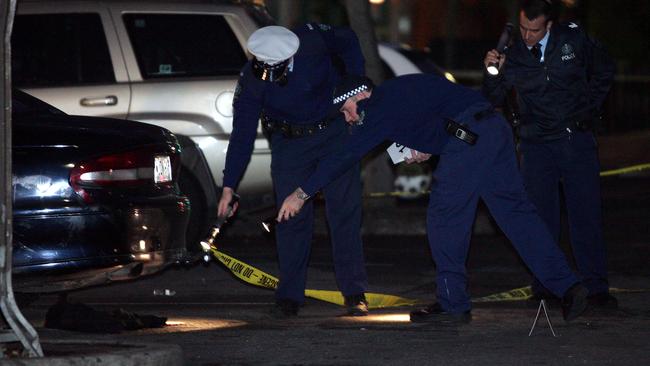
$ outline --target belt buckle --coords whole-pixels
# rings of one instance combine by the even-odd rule
[[[304,127],[297,127],[294,129],[295,128],[291,128],[291,131],[292,137],[298,137],[302,136],[304,131]]]
[[[279,128],[284,137],[290,138],[292,135],[292,133],[290,125],[285,121],[284,121],[280,123],[280,128]]]
[[[457,128],[457,129],[455,132],[455,137],[456,137],[464,141],[467,141],[467,134],[463,129],[459,128]]]

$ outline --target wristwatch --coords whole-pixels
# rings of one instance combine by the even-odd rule
[[[310,197],[311,196],[307,194],[300,188],[298,188],[295,193],[296,193],[297,198],[298,198],[304,201],[308,200]]]

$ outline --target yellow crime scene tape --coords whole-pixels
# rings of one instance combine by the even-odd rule
[[[276,289],[278,284],[277,278],[220,251],[212,244],[210,249],[214,257],[223,264],[238,278],[249,284],[269,289]],[[420,302],[417,300],[409,299],[391,295],[372,293],[366,293],[365,295],[368,302],[368,307],[372,309],[403,306],[411,306]],[[344,305],[344,299],[342,295],[339,291],[305,289],[305,296],[319,300],[339,305]]]
[[[600,174],[601,177],[604,177],[634,173],[650,169],[650,163],[645,163],[647,164],[642,164],[630,166],[622,168],[603,171]],[[427,194],[431,192],[427,190],[428,191],[415,192],[417,193],[409,192],[400,192],[396,191],[390,192],[375,192],[367,194],[366,197],[372,198],[389,197],[396,197],[408,195],[409,196],[415,196],[419,194]]]
[[[615,169],[601,172],[600,175],[602,177],[607,176],[620,175],[635,172],[639,172],[645,170],[650,169],[650,163],[646,163],[648,164],[643,164],[635,165],[618,169]]]
[[[279,281],[276,277],[264,272],[257,268],[247,264],[218,250],[211,239],[208,249],[216,259],[228,268],[232,274],[249,284],[269,289],[276,289]],[[410,306],[422,303],[424,301],[391,295],[375,293],[365,293],[369,309],[405,306]],[[473,299],[472,302],[477,303],[512,301],[522,301],[532,297],[532,288],[527,286]],[[344,305],[344,296],[338,291],[305,289],[305,296],[319,300],[339,305]],[[631,166],[619,169],[604,171],[599,176],[608,176],[625,174],[650,169],[650,163]],[[627,293],[648,292],[650,289],[628,289],[610,288],[611,293]],[[369,194],[369,197],[399,196],[403,194],[413,194],[402,192],[381,192]]]
[[[214,245],[210,245],[210,250],[214,257],[231,271],[231,273],[240,279],[249,284],[269,289],[276,289],[279,281],[276,277],[226,254],[220,251]],[[366,297],[369,309],[374,309],[405,306],[411,306],[424,303],[424,301],[385,294],[373,293],[366,293]],[[501,302],[508,301],[520,301],[527,300],[533,296],[531,286],[527,286],[473,299],[471,301],[475,303]],[[339,305],[344,305],[344,297],[339,291],[306,289],[305,296],[311,298]],[[638,293],[650,291],[650,289],[630,289],[610,288],[610,293]]]
[[[531,286],[527,286],[525,287],[517,288],[507,291],[474,299],[471,301],[477,303],[491,302],[512,301],[519,301],[526,300],[532,297],[533,294]],[[650,289],[632,289],[610,288],[610,293],[638,293],[649,292]]]
[[[525,287],[517,288],[507,291],[478,298],[472,300],[472,302],[479,303],[491,302],[512,301],[520,301],[525,300],[532,297],[532,290],[530,286]]]

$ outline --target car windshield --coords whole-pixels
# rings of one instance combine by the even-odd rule
[[[46,103],[19,90],[13,90],[12,103],[12,118],[19,120],[22,118],[31,116],[42,115],[65,115],[65,113]]]
[[[442,75],[443,73],[440,68],[436,66],[434,62],[430,58],[429,52],[401,49],[401,48],[397,50],[412,62],[425,73],[435,74],[438,75]]]
[[[277,25],[275,21],[271,16],[268,11],[266,7],[262,5],[252,4],[246,4],[244,8],[247,13],[254,21],[259,28],[272,25]]]

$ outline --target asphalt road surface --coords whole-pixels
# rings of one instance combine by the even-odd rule
[[[43,328],[44,313],[56,300],[56,296],[43,296],[23,309],[44,340],[74,338],[150,342],[181,345],[187,365],[375,365],[379,364],[402,365],[602,365],[650,365],[650,259],[650,175],[640,174],[626,178],[603,178],[605,217],[605,234],[609,250],[610,280],[621,306],[617,311],[591,311],[574,322],[565,325],[557,305],[550,303],[549,315],[557,337],[553,337],[545,320],[541,318],[532,335],[528,336],[538,305],[522,301],[475,303],[472,324],[460,326],[415,325],[408,322],[409,307],[379,309],[366,318],[340,317],[343,307],[309,298],[296,320],[274,320],[267,315],[274,298],[272,291],[249,285],[233,277],[225,267],[214,262],[185,268],[171,268],[158,275],[136,281],[78,291],[69,295],[70,301],[83,303],[99,310],[123,309],[140,314],[150,314],[169,318],[167,327],[111,334],[87,334]],[[393,199],[366,199],[363,232],[371,292],[389,294],[428,302],[434,300],[435,272],[424,234],[425,201],[398,203]],[[481,210],[478,216],[467,266],[472,297],[477,298],[528,285],[531,278],[509,243],[491,223],[485,211]],[[278,274],[274,240],[262,234],[258,221],[274,212],[270,209],[239,216],[218,240],[220,250],[270,274]],[[308,276],[308,287],[312,289],[335,290],[329,243],[321,208]],[[565,234],[562,246],[569,252]]]

